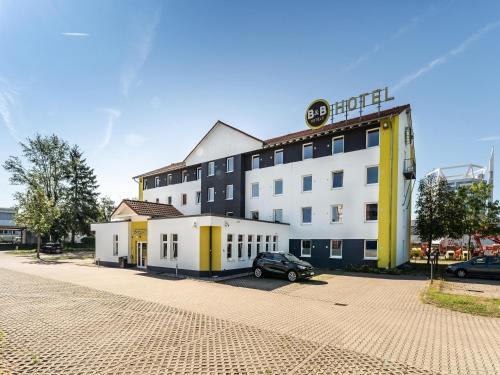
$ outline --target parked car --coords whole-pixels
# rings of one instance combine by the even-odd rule
[[[61,244],[59,243],[47,243],[43,245],[42,246],[40,251],[43,253],[50,254],[60,254],[62,251]]]
[[[460,278],[464,278],[469,276],[474,277],[496,278],[500,278],[500,256],[478,256],[480,257],[475,257],[468,261],[453,264],[448,266],[446,270],[447,273],[453,274]]]
[[[308,278],[314,276],[313,268],[311,264],[298,258],[292,254],[288,253],[280,253],[264,252],[258,254],[256,258],[254,259],[252,268],[255,277],[260,278],[265,275],[277,275],[286,276],[290,282],[294,282],[299,279],[304,278]]]

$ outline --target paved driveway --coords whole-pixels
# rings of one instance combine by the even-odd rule
[[[160,373],[173,374],[196,373],[270,374],[293,373],[307,374],[358,373],[418,374],[431,372],[469,374],[500,374],[500,320],[466,315],[421,304],[419,294],[425,284],[424,280],[415,279],[326,275],[306,283],[289,284],[279,280],[257,280],[246,278],[219,283],[153,277],[137,271],[93,267],[84,261],[41,265],[26,259],[0,254],[0,328],[4,333],[0,346],[0,365],[14,373]]]

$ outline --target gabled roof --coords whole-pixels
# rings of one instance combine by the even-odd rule
[[[134,200],[124,199],[117,207],[111,216],[113,216],[118,209],[123,204],[127,206],[134,212],[139,216],[162,217],[171,217],[182,216],[184,215],[173,206],[173,205]]]
[[[265,146],[269,147],[277,144],[290,142],[304,138],[309,138],[315,135],[319,135],[334,130],[341,129],[345,127],[349,127],[355,124],[360,124],[380,119],[392,115],[396,115],[410,108],[409,104],[404,105],[388,109],[383,111],[371,113],[363,116],[340,121],[333,124],[327,125],[317,130],[309,129],[304,130],[272,138],[264,141]]]
[[[175,170],[185,167],[185,163],[182,161],[183,162],[179,162],[173,163],[164,167],[159,168],[145,173],[137,176],[133,177],[134,179],[140,177],[145,177],[159,174]]]

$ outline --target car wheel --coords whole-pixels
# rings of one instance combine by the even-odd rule
[[[262,269],[258,267],[256,268],[255,268],[254,272],[254,276],[257,278],[261,278],[263,274]]]
[[[463,269],[458,269],[456,273],[457,277],[461,278],[465,278],[467,276],[467,272]]]
[[[292,270],[288,272],[287,277],[290,282],[295,282],[297,280],[298,276],[296,272]]]

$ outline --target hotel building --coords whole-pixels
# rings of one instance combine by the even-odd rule
[[[288,251],[318,267],[333,268],[365,264],[371,267],[392,268],[409,261],[412,181],[415,177],[415,158],[410,105],[405,105],[324,126],[317,130],[309,129],[264,140],[218,121],[183,160],[134,177],[139,186],[139,201],[122,201],[114,214],[112,223],[92,224],[96,235],[96,258],[105,263],[116,264],[119,256],[126,256],[129,262],[158,271],[176,271],[197,275],[230,273],[249,268],[258,251]],[[146,245],[147,251],[138,248]]]

